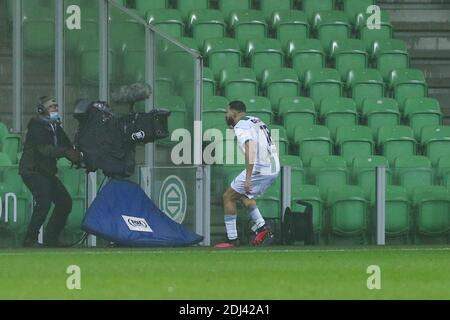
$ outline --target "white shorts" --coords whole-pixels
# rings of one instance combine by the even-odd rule
[[[246,170],[243,170],[231,183],[231,188],[238,193],[245,196],[250,199],[259,197],[264,194],[267,189],[274,183],[278,176],[279,172],[275,174],[271,175],[262,174],[258,172],[254,172],[251,177],[252,186],[251,187],[251,193],[249,194],[246,193],[245,190]]]

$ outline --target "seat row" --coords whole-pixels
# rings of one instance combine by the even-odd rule
[[[321,101],[320,108],[317,110],[312,99],[305,97],[285,97],[280,99],[278,113],[275,117],[270,101],[266,97],[257,96],[253,97],[246,97],[239,99],[246,104],[248,114],[258,117],[267,124],[280,124],[285,127],[288,138],[293,142],[295,127],[310,126],[316,124],[322,124],[328,127],[334,139],[336,135],[336,129],[340,126],[356,125],[360,124],[370,127],[374,138],[377,138],[379,127],[390,125],[402,125],[410,126],[414,133],[414,137],[419,140],[423,126],[442,125],[442,115],[439,103],[435,98],[410,98],[405,101],[405,109],[400,109],[396,100],[388,98],[368,99],[364,100],[362,109],[358,109],[355,101],[349,98],[325,98]],[[215,118],[222,118],[230,100],[220,96],[208,96],[203,99],[203,121],[206,126],[216,123]]]
[[[260,81],[252,68],[237,67],[221,69],[218,89],[215,82],[211,77],[211,73],[207,69],[204,75],[204,80],[210,82],[214,94],[222,95],[231,100],[238,98],[251,97],[260,95],[265,96],[270,100],[273,110],[278,113],[281,97],[295,97],[300,95],[310,97],[314,102],[316,109],[319,109],[322,99],[327,98],[338,98],[347,95],[354,99],[358,109],[362,110],[363,99],[370,98],[378,99],[385,97],[393,97],[403,109],[406,98],[423,98],[428,96],[428,88],[423,71],[415,69],[400,69],[392,70],[389,82],[385,85],[376,70],[368,69],[352,70],[346,83],[342,83],[340,74],[336,69],[326,68],[310,69],[306,71],[303,77],[293,68],[275,67],[264,69]]]
[[[349,170],[345,164],[345,160],[333,156],[336,166],[327,166],[328,157],[317,157],[314,162],[318,165],[313,170],[312,178],[306,179],[303,168],[294,165],[302,162],[296,156],[281,157],[282,164],[291,166],[291,207],[294,211],[301,212],[303,208],[298,204],[297,200],[309,202],[312,206],[313,212],[313,224],[314,232],[321,243],[333,243],[333,237],[354,237],[365,238],[363,244],[371,243],[370,238],[375,226],[375,197],[374,193],[375,179],[375,165],[387,164],[386,159],[379,157],[356,158],[353,164],[353,169]],[[399,172],[398,177],[399,185],[392,185],[390,179],[387,180],[386,193],[386,237],[410,237],[421,236],[436,237],[443,236],[448,241],[450,206],[450,198],[449,189],[441,185],[420,185],[420,176],[414,176],[414,170],[402,168],[403,172]],[[265,219],[271,223],[278,225],[281,218],[281,179],[279,178],[258,201],[258,206]],[[212,171],[213,179],[216,174],[221,179],[230,180],[243,170],[243,166],[215,166]],[[416,188],[408,187],[416,178]],[[350,185],[352,172],[356,185]],[[231,181],[224,181],[226,188]]]

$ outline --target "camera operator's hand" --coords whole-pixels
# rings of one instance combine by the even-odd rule
[[[80,164],[82,159],[82,154],[78,151],[74,149],[68,149],[65,153],[65,157],[70,161],[75,164]]]

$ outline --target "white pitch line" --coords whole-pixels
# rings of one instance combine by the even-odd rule
[[[322,253],[345,252],[391,252],[406,251],[410,252],[429,251],[450,251],[450,247],[445,247],[441,248],[357,248],[353,249],[349,248],[343,249],[270,249],[231,250],[208,250],[208,248],[197,250],[150,250],[106,251],[107,249],[100,251],[97,249],[92,249],[92,251],[84,251],[87,249],[75,249],[72,251],[47,251],[38,249],[34,252],[0,252],[0,257],[5,256],[30,256],[53,255],[121,255],[144,254],[194,254],[198,253],[217,254],[228,254],[267,253]]]

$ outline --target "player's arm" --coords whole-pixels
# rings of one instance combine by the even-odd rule
[[[251,191],[251,178],[254,167],[255,160],[256,154],[256,148],[255,141],[251,140],[247,140],[244,145],[245,152],[246,172],[245,191],[248,193],[252,192]]]

